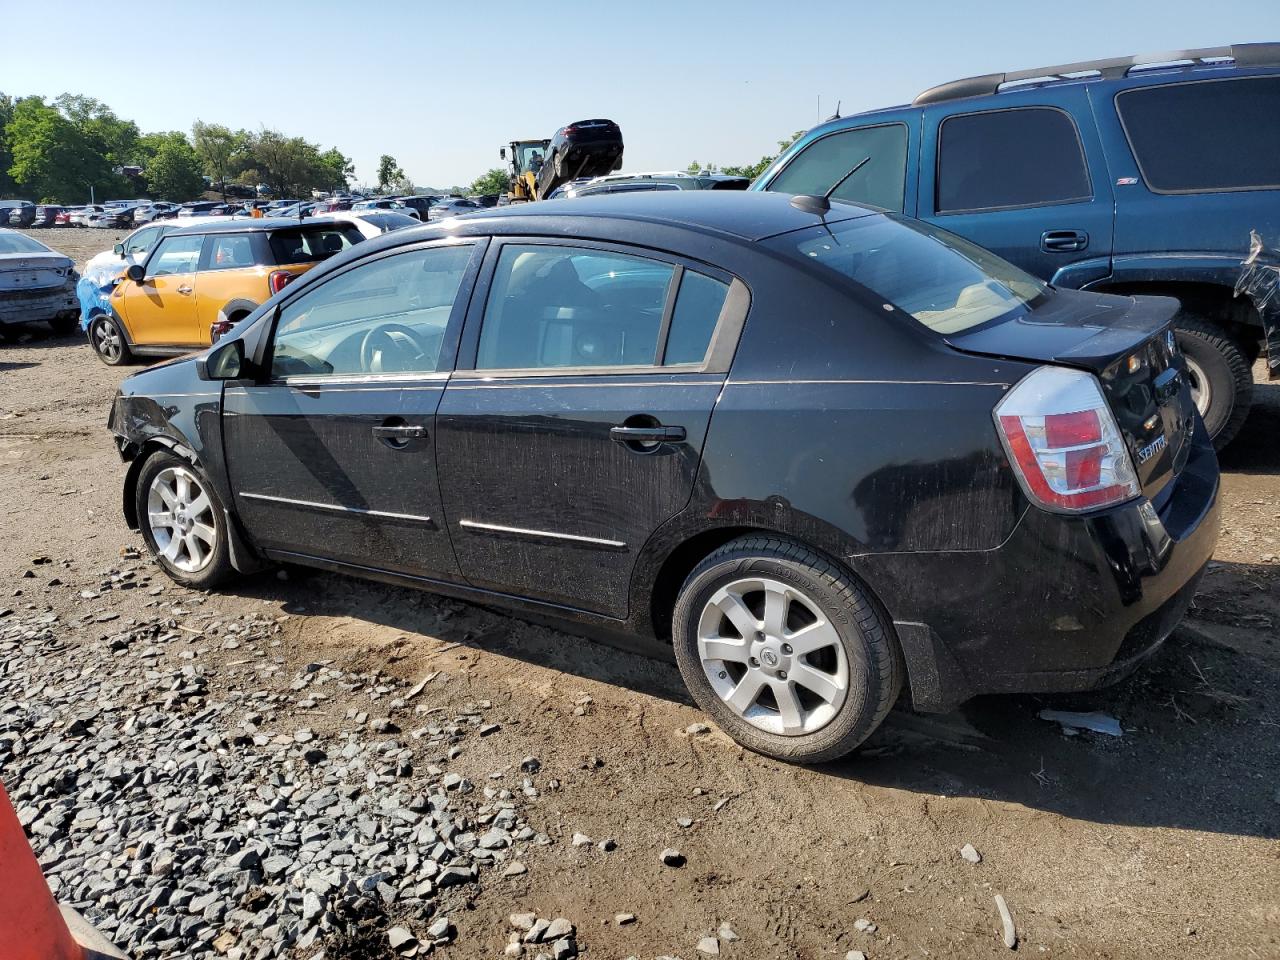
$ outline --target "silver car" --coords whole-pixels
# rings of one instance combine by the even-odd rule
[[[77,274],[72,260],[31,237],[7,228],[0,228],[0,337],[13,325],[28,322],[47,321],[58,333],[70,333],[78,320],[78,301],[76,293]]]

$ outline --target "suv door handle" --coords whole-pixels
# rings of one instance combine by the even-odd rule
[[[1051,230],[1043,233],[1041,239],[1041,248],[1043,252],[1072,252],[1086,250],[1089,240],[1088,234],[1082,231],[1068,230]]]
[[[399,440],[420,439],[427,437],[427,431],[425,427],[420,425],[380,425],[372,427],[372,435],[377,439]]]
[[[679,426],[615,426],[610,429],[610,437],[613,441],[625,443],[632,442],[653,443],[682,442],[686,440],[687,435],[685,427]]]

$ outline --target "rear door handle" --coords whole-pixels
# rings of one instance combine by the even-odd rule
[[[420,425],[380,425],[372,427],[372,435],[377,439],[398,440],[420,439],[427,437],[427,431],[425,427]]]
[[[1082,231],[1068,230],[1051,230],[1043,233],[1041,239],[1041,249],[1045,252],[1072,252],[1086,250],[1089,240],[1088,234]]]
[[[687,436],[686,429],[681,426],[615,426],[610,429],[610,438],[617,442],[663,443],[668,442],[684,442]]]

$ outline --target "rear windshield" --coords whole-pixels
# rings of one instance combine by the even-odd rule
[[[38,242],[21,234],[0,233],[0,254],[49,253],[49,249]]]
[[[373,225],[383,232],[387,232],[402,228],[420,225],[420,221],[407,215],[389,211],[383,211],[362,214],[361,219]]]
[[[1044,283],[976,245],[929,224],[886,213],[814,227],[781,235],[767,242],[788,255],[800,257],[858,283],[877,298],[906,313],[925,326],[944,335],[971,329],[1029,306],[1048,289]]]
[[[350,247],[361,240],[362,236],[354,225],[344,223],[307,226],[277,231],[271,234],[270,243],[275,263],[282,265],[315,262],[325,259]]]
[[[1126,133],[1147,185],[1156,192],[1186,192],[1240,190],[1280,187],[1280,77],[1259,77],[1228,80],[1203,81],[1134,89],[1117,95],[1116,104]]]

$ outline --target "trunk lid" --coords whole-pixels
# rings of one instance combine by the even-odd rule
[[[73,267],[73,262],[62,254],[33,252],[28,253],[0,255],[0,292],[35,290],[61,286],[66,283],[69,270]]]
[[[1160,495],[1178,475],[1187,460],[1196,415],[1183,363],[1172,336],[1172,320],[1179,308],[1178,300],[1161,297],[1122,297],[1079,291],[1053,290],[1045,301],[1021,316],[944,337],[951,346],[966,353],[1081,368],[1096,374],[1129,451],[1144,495],[1160,506]]]

